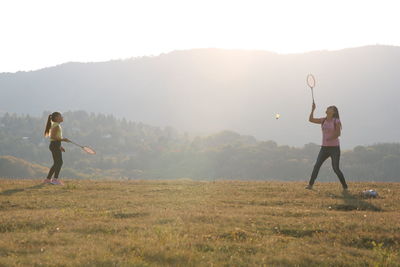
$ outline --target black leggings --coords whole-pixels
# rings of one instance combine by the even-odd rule
[[[343,188],[347,189],[347,185],[344,176],[339,167],[340,155],[340,148],[341,147],[337,146],[332,147],[322,146],[320,151],[311,176],[309,183],[312,187],[318,175],[320,168],[323,163],[327,158],[331,157],[332,162],[332,166],[334,171],[338,177],[341,183]]]
[[[61,141],[51,141],[49,148],[52,153],[53,160],[54,162],[48,173],[47,179],[50,179],[53,175],[54,173],[54,178],[58,178],[61,168],[63,164],[61,146]]]

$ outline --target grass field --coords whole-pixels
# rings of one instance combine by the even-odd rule
[[[43,185],[37,180],[18,180],[0,179],[0,266],[400,266],[400,183],[350,183],[349,193],[342,192],[339,183],[317,183],[313,191],[304,190],[304,183],[292,182],[246,182],[240,181],[197,182],[181,180],[175,181],[87,181],[67,180],[64,186]],[[363,199],[358,193],[371,187],[381,194],[378,199]]]

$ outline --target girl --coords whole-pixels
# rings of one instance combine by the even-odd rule
[[[66,138],[62,138],[62,130],[60,124],[63,120],[62,116],[59,112],[55,112],[49,115],[44,133],[45,137],[50,137],[50,144],[49,148],[52,153],[52,156],[54,161],[53,165],[50,169],[47,177],[44,181],[44,183],[49,183],[59,185],[63,184],[58,180],[58,178],[63,162],[62,157],[62,152],[65,152],[65,149],[61,145],[61,141],[67,142],[71,142]],[[53,173],[55,178],[52,179]]]
[[[340,118],[338,110],[336,106],[331,106],[327,108],[326,113],[327,116],[324,118],[314,118],[314,111],[316,107],[315,103],[313,103],[311,113],[309,117],[309,121],[317,124],[321,124],[323,139],[321,148],[310,179],[309,184],[305,189],[312,189],[314,183],[318,175],[319,170],[324,161],[330,156],[332,161],[332,166],[334,171],[338,177],[344,190],[348,189],[344,176],[339,167],[340,155],[340,148],[339,137],[341,134],[341,125]]]

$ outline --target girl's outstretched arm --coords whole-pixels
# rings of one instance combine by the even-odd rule
[[[309,122],[315,123],[317,124],[321,124],[322,122],[322,120],[317,118],[314,118],[314,112],[316,108],[316,106],[314,102],[312,105],[312,109],[310,114],[309,117]]]

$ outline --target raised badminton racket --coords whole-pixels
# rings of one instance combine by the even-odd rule
[[[313,88],[315,87],[316,83],[315,77],[311,74],[308,74],[307,77],[307,83],[311,90],[312,95],[312,99],[313,103],[315,103],[314,99]]]

